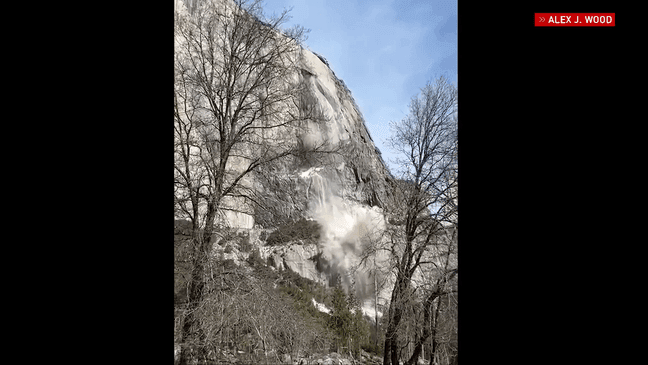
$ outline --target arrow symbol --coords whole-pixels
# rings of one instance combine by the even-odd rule
[[[539,22],[544,22],[545,20],[545,18],[543,17],[539,17]]]

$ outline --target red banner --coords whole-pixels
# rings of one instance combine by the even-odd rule
[[[535,27],[563,27],[567,26],[578,27],[615,27],[615,13],[535,13]]]

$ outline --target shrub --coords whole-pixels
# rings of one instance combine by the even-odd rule
[[[248,264],[253,267],[259,267],[266,266],[266,264],[260,255],[259,249],[257,248],[256,250],[252,250],[247,259]]]
[[[277,230],[276,230],[269,235],[266,243],[271,246],[284,244],[291,241],[300,240],[312,240],[316,241],[319,239],[321,227],[316,221],[309,221],[303,218],[295,222],[280,225]]]
[[[267,231],[261,231],[259,235],[259,240],[264,241],[266,241],[269,235],[268,235]]]
[[[192,232],[192,225],[190,221],[188,221],[180,219],[175,219],[174,224],[174,235],[179,235],[190,236]]]
[[[361,345],[361,349],[368,353],[375,355],[380,356],[383,354],[382,344],[379,340],[376,344],[370,341],[366,341]]]
[[[239,250],[242,252],[250,252],[253,247],[253,246],[250,241],[250,238],[249,233],[247,233],[242,232],[237,235],[237,240],[239,244]]]

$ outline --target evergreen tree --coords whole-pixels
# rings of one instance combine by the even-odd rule
[[[336,341],[337,353],[342,350],[351,352],[354,356],[358,356],[361,348],[363,344],[367,344],[369,339],[369,326],[363,316],[360,304],[355,294],[355,287],[353,281],[348,293],[350,294],[346,295],[342,287],[339,274],[336,279],[336,283],[333,289],[332,304],[332,310],[329,325],[334,330]]]
[[[350,286],[347,300],[349,309],[358,309],[362,306],[358,299],[356,295],[355,280],[356,279],[352,279],[351,282],[351,286]]]
[[[341,278],[338,273],[335,286],[333,290],[331,316],[329,321],[329,325],[333,330],[335,334],[337,351],[339,354],[341,347],[346,347],[351,335],[353,322],[352,314],[349,308],[346,295],[341,284]]]
[[[348,301],[348,306],[352,314],[350,341],[350,350],[354,356],[358,356],[363,345],[369,343],[369,334],[370,330],[367,322],[364,318],[362,310],[362,305],[356,295],[355,280],[352,280],[349,290]]]
[[[353,325],[352,328],[352,344],[351,349],[354,356],[358,356],[363,345],[371,345],[370,340],[370,330],[368,322],[366,321],[360,308],[357,308],[353,316],[352,321]]]

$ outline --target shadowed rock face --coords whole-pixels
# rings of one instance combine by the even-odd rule
[[[339,153],[322,155],[312,158],[308,156],[289,161],[279,166],[274,166],[272,173],[259,178],[256,185],[260,192],[267,191],[268,205],[274,206],[272,215],[264,217],[260,213],[255,216],[255,223],[268,227],[303,217],[312,218],[314,197],[321,195],[324,188],[330,189],[332,194],[350,202],[360,203],[369,206],[384,207],[389,189],[394,180],[373,141],[366,126],[363,118],[349,90],[327,65],[321,57],[306,49],[302,49],[298,62],[301,71],[298,76],[301,82],[308,87],[304,99],[308,108],[314,108],[320,111],[325,121],[317,123],[307,123],[305,132],[301,131],[294,133],[306,150],[326,141],[330,148],[339,148]]]
[[[350,92],[342,80],[338,79],[332,70],[323,62],[321,57],[308,50],[302,50],[302,66],[309,71],[304,78],[304,82],[308,84],[315,101],[329,120],[323,133],[331,143],[339,145],[343,148],[343,155],[331,159],[329,169],[325,168],[323,174],[329,175],[331,181],[339,185],[340,191],[338,195],[347,199],[352,199],[373,206],[380,206],[384,203],[385,187],[387,181],[391,180],[391,175],[388,170],[366,127],[364,119]]]

